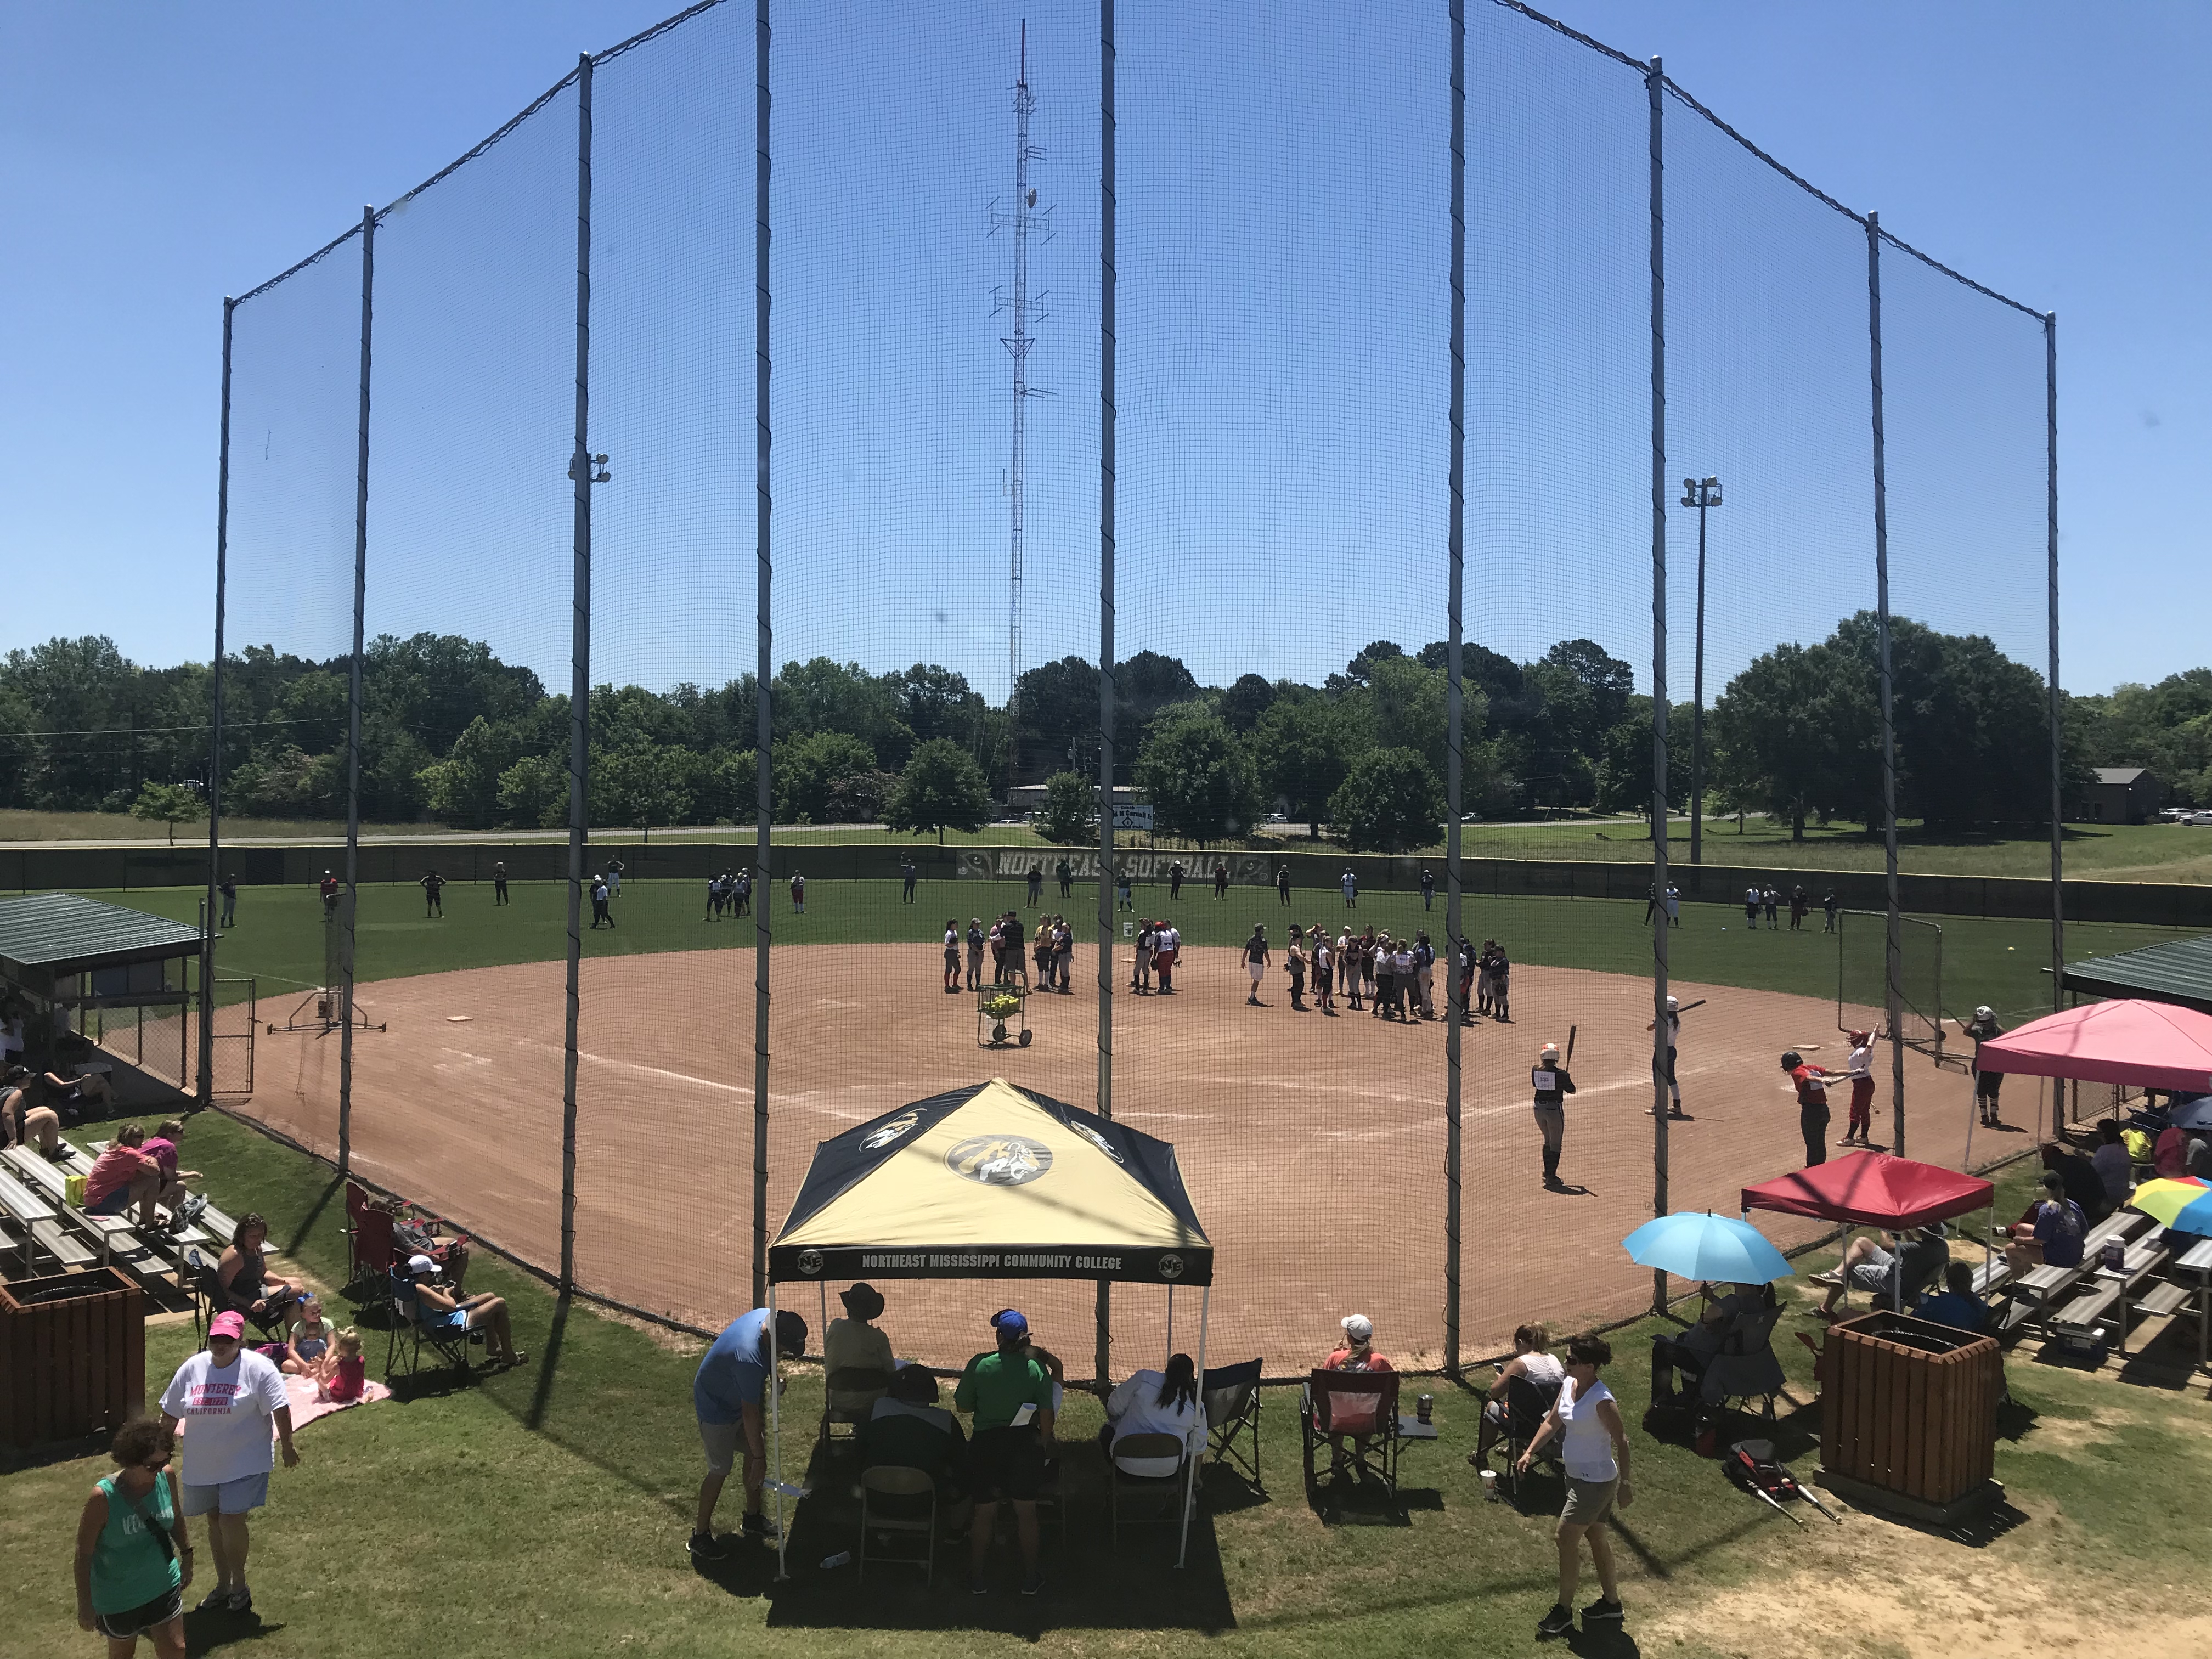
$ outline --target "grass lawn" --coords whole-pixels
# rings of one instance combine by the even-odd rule
[[[489,884],[449,885],[443,920],[426,919],[419,893],[410,886],[364,886],[358,928],[359,973],[362,981],[561,957],[565,954],[565,889],[561,883],[515,883],[510,905],[494,908]],[[902,903],[897,882],[811,882],[807,915],[793,916],[780,889],[771,915],[779,944],[914,942],[917,973],[934,973],[944,921],[1024,906],[1022,884],[951,880],[921,883],[915,905]],[[1834,999],[1838,989],[1838,941],[1819,932],[1817,912],[1804,933],[1745,930],[1738,906],[1686,903],[1669,940],[1672,970],[1678,978]],[[1469,900],[1467,927],[1478,937],[1496,935],[1519,963],[1646,973],[1651,948],[1640,902],[1543,898]],[[1964,1012],[1986,1001],[2008,1021],[2049,1011],[2048,924],[2028,921],[1942,917],[1945,1008]],[[222,973],[260,976],[264,995],[322,981],[324,923],[315,892],[298,887],[244,890],[236,928],[223,935],[218,958]],[[690,883],[631,881],[616,906],[617,927],[583,933],[587,956],[755,945],[751,921],[706,921],[701,890]],[[1258,921],[1279,947],[1293,919],[1337,925],[1347,914],[1335,892],[1305,891],[1285,910],[1269,890],[1236,889],[1222,902],[1194,882],[1171,908],[1164,886],[1137,889],[1139,911],[1170,913],[1192,945],[1241,944]],[[2179,931],[2119,924],[2075,924],[2067,930],[2069,959],[2109,954],[2188,935]],[[1443,938],[1443,904],[1424,913],[1418,895],[1368,891],[1356,915],[1395,933],[1425,927]],[[141,889],[88,895],[189,921],[197,918],[195,890]],[[1088,885],[1062,902],[1048,881],[1044,908],[1063,907],[1076,925],[1081,973],[1096,901]],[[1856,994],[1880,1002],[1879,979]]]
[[[853,1547],[853,1506],[825,1469],[793,1528],[792,1581],[772,1584],[772,1554],[744,1547],[726,1568],[696,1571],[682,1548],[699,1468],[687,1389],[700,1346],[557,1304],[538,1282],[488,1261],[471,1281],[510,1298],[527,1364],[457,1386],[401,1378],[398,1398],[306,1427],[298,1470],[278,1470],[254,1533],[252,1576],[260,1621],[191,1617],[192,1649],[295,1659],[637,1653],[819,1656],[1148,1655],[1190,1652],[1195,1638],[1225,1656],[1531,1654],[1534,1623],[1553,1598],[1554,1479],[1533,1479],[1525,1512],[1483,1502],[1468,1464],[1480,1400],[1435,1379],[1442,1440],[1406,1451],[1406,1518],[1356,1497],[1327,1522],[1303,1493],[1292,1391],[1267,1392],[1262,1497],[1217,1478],[1181,1575],[1162,1531],[1107,1547],[1095,1402],[1071,1395],[1064,1434],[1072,1513],[1066,1542],[1048,1545],[1046,1595],[1016,1598],[1004,1555],[998,1593],[973,1598],[961,1587],[957,1555],[927,1590],[916,1572],[821,1568],[824,1557]],[[1615,1334],[1611,1380],[1630,1421],[1638,1498],[1614,1534],[1630,1619],[1625,1638],[1574,1638],[1577,1654],[1882,1656],[2023,1651],[2057,1628],[2102,1630],[2111,1649],[2192,1652],[2182,1619],[2206,1614],[2212,1545],[2202,1401],[2015,1357],[1997,1462],[2018,1522],[1973,1547],[1857,1516],[1798,1528],[1727,1485],[1717,1465],[1641,1432],[1651,1322]],[[0,1547],[9,1659],[93,1652],[73,1623],[67,1554],[76,1511],[105,1460],[79,1456],[0,1474]],[[327,1170],[218,1115],[202,1114],[191,1127],[190,1158],[222,1206],[266,1213],[275,1243],[325,1284],[343,1279],[342,1201]],[[786,1473],[806,1467],[819,1373],[799,1367],[784,1410]],[[1785,1407],[1775,1439],[1803,1477],[1817,1464],[1817,1413]],[[149,1333],[149,1396],[193,1345],[189,1322]],[[1810,1400],[1807,1352],[1788,1333],[1815,1326],[1793,1311],[1779,1343],[1796,1401]],[[2014,1172],[1998,1210],[2008,1213],[2027,1173]],[[1150,1358],[1145,1334],[1129,1332],[1121,1350]],[[1317,1346],[1335,1310],[1315,1309]],[[1042,1334],[1079,1351],[1086,1335]]]

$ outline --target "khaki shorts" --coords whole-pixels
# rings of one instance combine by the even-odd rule
[[[1619,1484],[1618,1479],[1596,1481],[1577,1480],[1571,1476],[1567,1479],[1567,1498],[1560,1516],[1561,1524],[1586,1528],[1602,1521],[1613,1510]]]

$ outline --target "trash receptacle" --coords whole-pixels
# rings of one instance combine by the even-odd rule
[[[1885,1310],[1833,1325],[1823,1357],[1821,1480],[1847,1498],[1945,1524],[1992,1500],[1996,1407],[2003,1390],[2002,1358],[1996,1340]]]
[[[112,1266],[89,1271],[33,1279],[0,1286],[0,1440],[17,1449],[110,1432],[144,1407],[144,1293]]]

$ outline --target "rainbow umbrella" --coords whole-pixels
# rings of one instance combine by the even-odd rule
[[[2163,1226],[2192,1233],[2212,1234],[2212,1188],[2196,1177],[2153,1179],[2136,1188],[2129,1206],[2150,1216]]]

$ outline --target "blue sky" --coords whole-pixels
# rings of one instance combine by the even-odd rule
[[[1121,644],[1176,650],[1205,678],[1322,672],[1377,635],[1414,646],[1443,634],[1443,9],[1366,13],[1363,24],[1125,3],[1121,7]],[[596,49],[657,21],[663,3],[516,6],[14,6],[0,22],[0,131],[15,161],[13,257],[0,264],[8,570],[0,647],[97,629],[149,663],[207,652],[220,307],[422,180]],[[1004,688],[1007,367],[990,302],[1011,259],[986,210],[1010,188],[1014,26],[1029,14],[1040,203],[1056,209],[1032,271],[1044,294],[1030,410],[1028,661],[1096,644],[1096,12],[1033,3],[793,9],[777,31],[776,438],[779,653],[951,662],[995,698]],[[1661,52],[1677,82],[1800,173],[1956,269],[2060,316],[2066,684],[2089,691],[2208,659],[2212,211],[2202,186],[2212,110],[2200,92],[2212,21],[2202,6],[1657,6],[1559,0],[1566,21],[1636,55]],[[1633,74],[1488,4],[1470,3],[1469,635],[1522,656],[1583,633],[1650,670],[1640,88]],[[719,680],[751,661],[750,8],[732,8],[598,75],[594,436],[617,473],[599,496],[598,678]],[[571,104],[562,102],[381,227],[370,627],[468,631],[566,681]],[[1713,520],[1708,690],[1778,638],[1814,638],[1869,599],[1863,233],[1669,105],[1670,473],[1721,473],[1729,503]],[[2040,338],[2037,327],[1892,254],[1884,258],[1893,570],[1897,608],[2041,660]],[[359,273],[349,250],[242,310],[232,641],[342,649],[351,535],[353,333]],[[1686,695],[1693,517],[1671,515],[1672,689]]]

